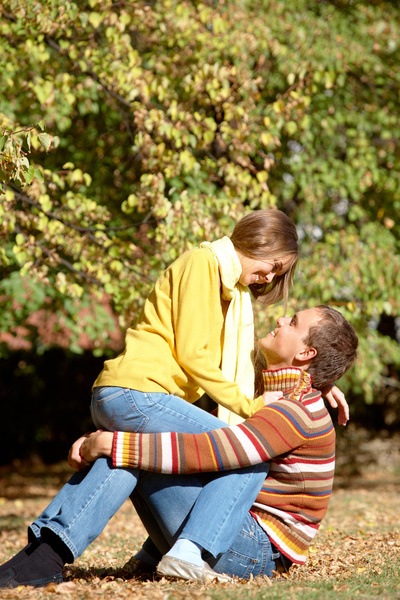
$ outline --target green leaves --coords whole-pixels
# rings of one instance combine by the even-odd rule
[[[302,256],[292,300],[305,305],[322,301],[340,307],[357,326],[366,343],[362,345],[360,379],[368,398],[373,396],[371,373],[379,362],[378,340],[388,342],[371,324],[383,315],[399,316],[399,262],[400,156],[398,151],[400,79],[397,56],[400,33],[400,14],[393,2],[354,3],[348,11],[340,3],[274,2],[191,3],[178,1],[114,3],[98,0],[83,3],[28,0],[23,4],[10,0],[4,4],[0,33],[0,51],[5,63],[0,73],[0,175],[2,182],[0,205],[2,245],[0,256],[5,281],[14,272],[27,275],[39,285],[56,290],[66,319],[75,305],[107,294],[123,326],[134,318],[159,272],[185,249],[230,232],[235,222],[248,210],[271,206],[285,210],[297,222],[302,241]],[[391,359],[397,365],[397,353],[387,350],[379,372],[384,372]]]

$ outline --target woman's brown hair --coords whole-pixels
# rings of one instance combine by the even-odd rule
[[[276,275],[271,283],[253,284],[249,286],[254,296],[268,305],[274,304],[282,299],[287,302],[289,291],[291,286],[298,257],[298,237],[295,225],[287,215],[279,210],[273,209],[256,210],[243,217],[236,225],[230,238],[236,250],[245,256],[249,258],[277,263],[290,262],[286,272],[280,275]]]

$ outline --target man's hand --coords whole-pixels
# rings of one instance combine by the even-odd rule
[[[283,397],[283,393],[280,391],[271,391],[267,392],[264,392],[262,396],[264,401],[264,405],[267,405],[279,400]]]
[[[80,449],[83,443],[91,433],[86,433],[76,440],[72,445],[69,451],[68,458],[68,462],[71,467],[78,472],[88,467],[91,464],[82,458],[80,451]]]
[[[98,458],[102,456],[111,457],[112,453],[113,433],[111,432],[98,430],[86,436],[80,447],[80,454],[83,460],[88,464],[95,461]]]
[[[335,386],[333,386],[329,389],[323,390],[323,394],[329,403],[333,408],[338,408],[338,424],[345,426],[349,419],[349,407],[347,402],[345,396],[341,390]]]

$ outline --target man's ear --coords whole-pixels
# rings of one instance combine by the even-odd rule
[[[297,353],[295,357],[295,361],[299,361],[302,363],[307,363],[311,361],[317,354],[317,350],[312,347],[308,347],[303,350]]]

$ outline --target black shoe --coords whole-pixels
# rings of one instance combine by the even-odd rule
[[[21,586],[43,587],[51,583],[55,583],[58,584],[63,582],[63,578],[62,574],[58,573],[52,576],[39,579],[26,580],[22,581],[17,580],[17,572],[15,568],[11,567],[0,577],[0,589],[8,589],[15,588]]]
[[[126,579],[134,579],[140,581],[146,581],[153,580],[156,575],[156,565],[151,564],[144,561],[133,556],[129,560],[122,568],[122,576]]]
[[[36,549],[39,544],[38,540],[33,542],[30,542],[20,551],[5,563],[0,566],[0,578],[12,567],[16,567],[20,564]]]

